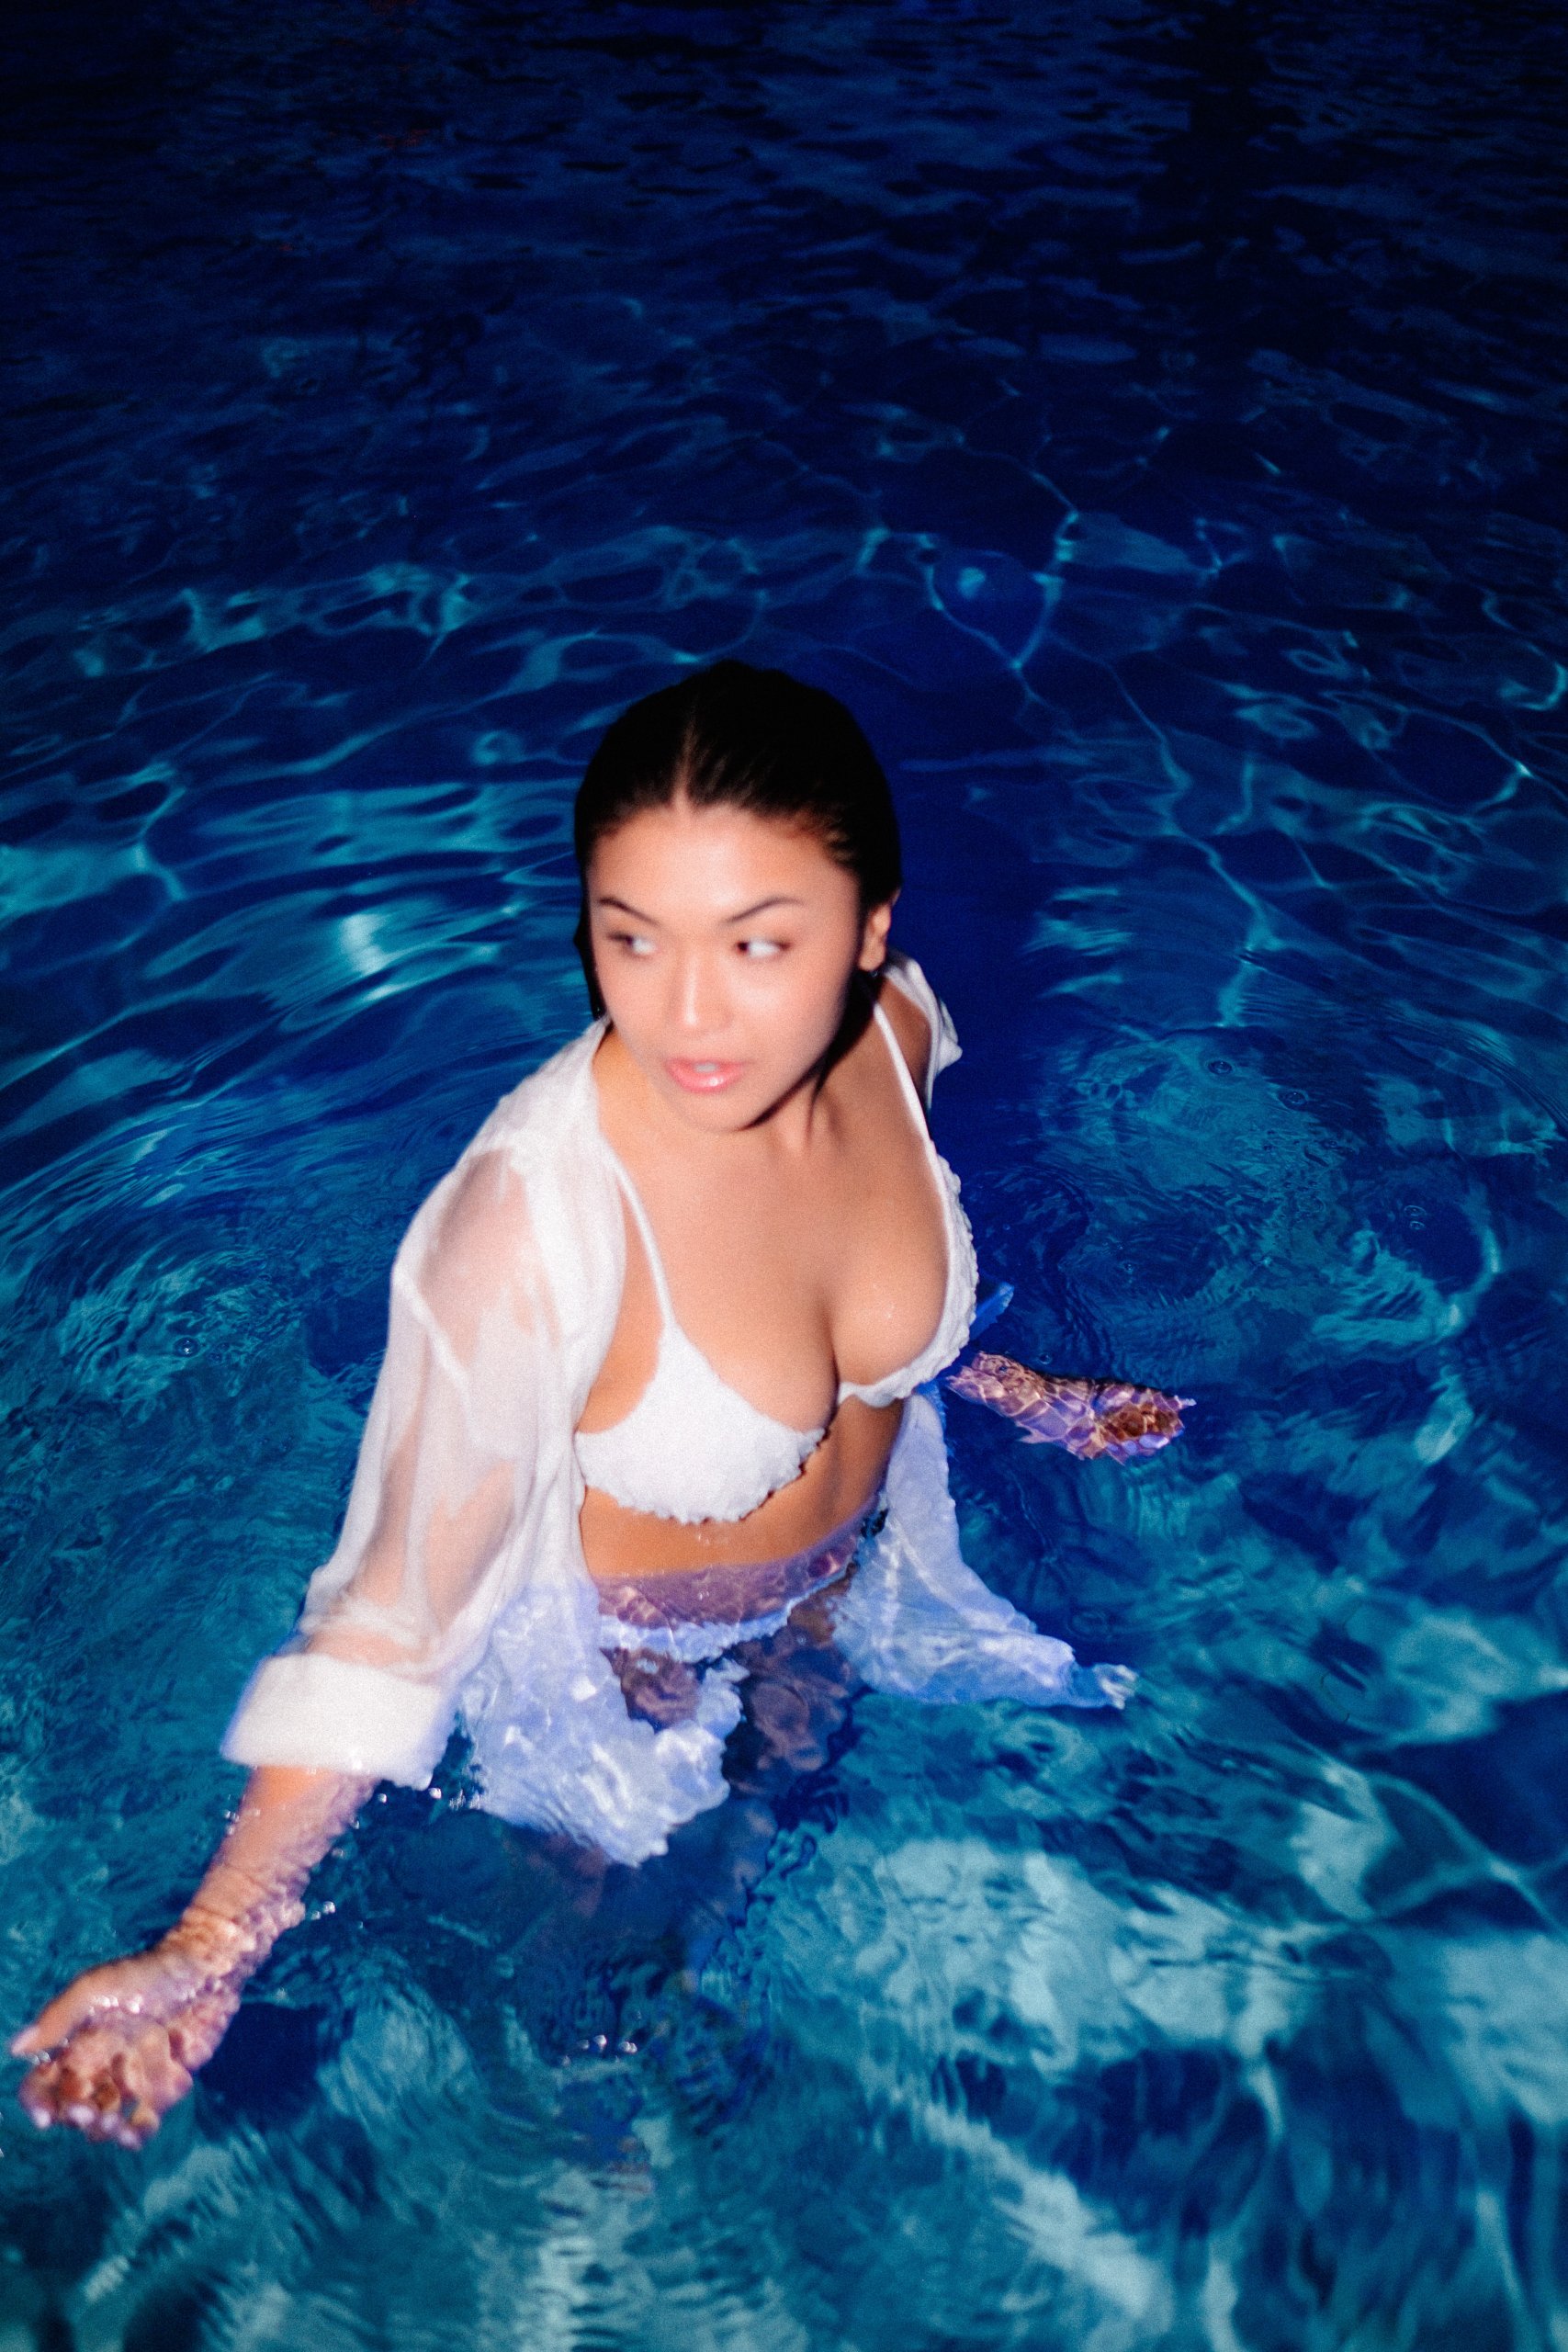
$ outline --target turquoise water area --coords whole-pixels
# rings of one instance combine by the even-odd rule
[[[1180,1444],[1131,1469],[1073,1463],[954,1403],[949,1436],[969,1556],[1045,1628],[1144,1677],[1121,1719],[864,1698],[754,1826],[766,1866],[742,1905],[694,1839],[595,1946],[595,1890],[470,1806],[457,1748],[428,1796],[384,1795],[333,1860],[195,2097],[136,2157],[0,2120],[3,2352],[412,2352],[423,2346],[883,2352],[1488,2352],[1564,2344],[1568,1850],[1562,1141],[1568,651],[1562,137],[1568,26],[1548,1],[1032,0],[544,8],[493,0],[23,1],[11,26],[4,503],[5,1489],[0,2008],[14,2025],[69,1973],[166,1925],[240,1788],[213,1751],[236,1692],[331,1542],[379,1349],[388,1262],[407,1216],[500,1092],[581,1023],[568,802],[596,730],[629,697],[725,650],[784,664],[846,695],[888,761],[908,829],[901,934],[951,1000],[966,1050],[938,1103],[986,1264],[1018,1294],[997,1342],[1056,1369],[1117,1372],[1198,1397]]]

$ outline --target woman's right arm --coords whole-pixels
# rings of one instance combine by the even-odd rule
[[[522,1180],[500,1154],[483,1154],[436,1191],[411,1226],[394,1269],[389,1341],[364,1434],[342,1534],[333,1555],[312,1579],[296,1636],[255,1674],[224,1742],[227,1755],[253,1768],[238,1814],[180,1920],[151,1949],[85,1973],[12,2042],[13,2054],[37,2059],[20,2096],[37,2123],[70,2122],[95,2137],[140,2146],[218,2045],[249,1979],[284,1930],[303,1917],[302,1894],[311,1871],[383,1778],[424,1786],[449,1733],[457,1687],[473,1664],[502,1600],[515,1545],[508,1545],[533,1476],[534,1389],[549,1370],[538,1340],[543,1303]]]
[[[193,2073],[211,2056],[238,2006],[243,1984],[266,1958],[278,1936],[303,1917],[302,1891],[315,1865],[369,1796],[374,1781],[329,1772],[270,1765],[252,1773],[237,1816],[179,1921],[149,1951],[85,1972],[11,2041],[12,2055],[37,2060],[19,2094],[27,2111],[40,2128],[65,2121],[93,2137],[137,2148],[155,2131],[164,2113],[190,2089]]]

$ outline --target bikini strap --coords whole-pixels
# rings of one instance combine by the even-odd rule
[[[661,1259],[645,1207],[626,1167],[606,1140],[604,1147],[610,1163],[631,1210],[647,1257],[664,1325],[671,1325],[675,1322],[670,1291]]]
[[[900,1080],[904,1095],[919,1133],[923,1141],[930,1145],[930,1130],[924,1104],[896,1033],[878,996],[874,1001],[874,1016],[885,1037]]]
[[[603,1147],[633,1215],[651,1272],[663,1322],[669,1326],[676,1323],[666,1274],[647,1212],[627,1170],[606,1139]],[[934,1152],[922,1101],[893,1027],[878,997],[873,1003],[873,1015],[887,1044],[912,1120],[929,1155]]]

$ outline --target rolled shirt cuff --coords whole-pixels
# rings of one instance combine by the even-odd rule
[[[454,1715],[454,1700],[443,1690],[381,1668],[314,1651],[279,1653],[263,1661],[243,1694],[220,1746],[227,1759],[248,1766],[275,1765],[325,1770],[425,1788],[446,1746]]]

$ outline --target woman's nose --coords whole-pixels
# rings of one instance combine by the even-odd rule
[[[721,978],[709,956],[697,952],[682,956],[677,964],[674,1010],[677,1027],[684,1034],[694,1036],[708,1035],[723,1026],[726,1010]]]

